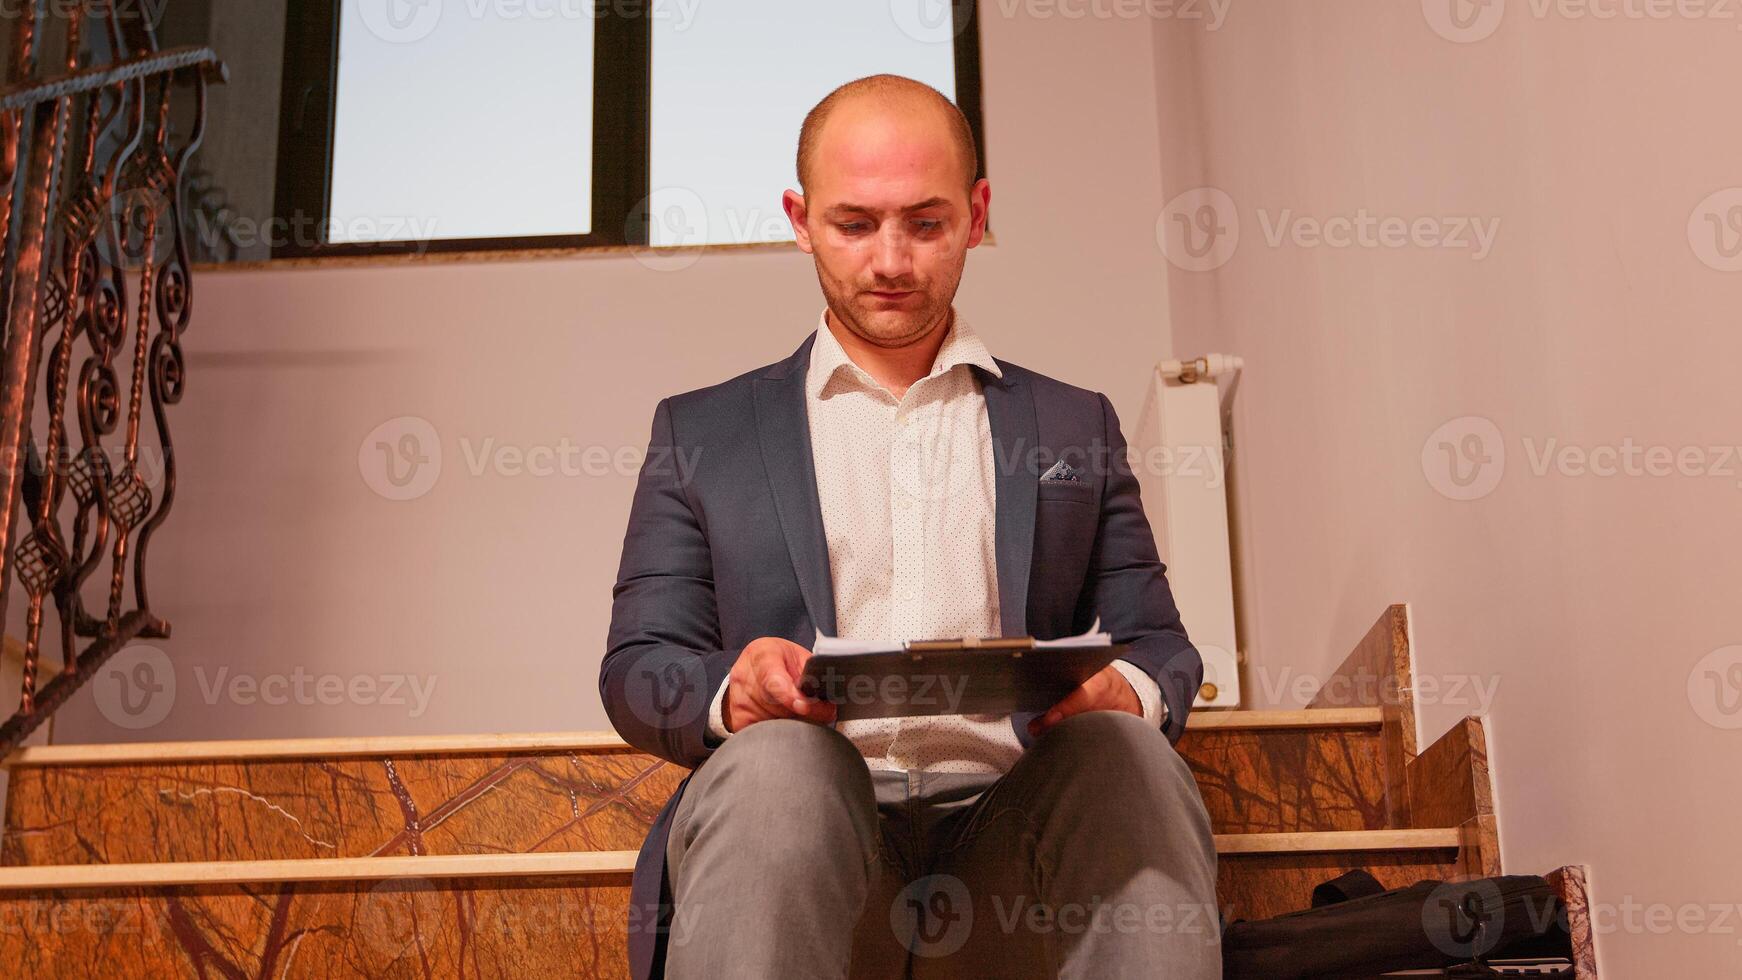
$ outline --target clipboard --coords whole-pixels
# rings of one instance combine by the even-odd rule
[[[815,653],[806,663],[799,684],[803,694],[837,704],[837,721],[956,714],[999,715],[1047,710],[1126,652],[1128,645],[1111,643],[1103,634],[1084,644],[1085,637],[1067,641],[1036,641],[1033,637],[907,641],[892,649]]]

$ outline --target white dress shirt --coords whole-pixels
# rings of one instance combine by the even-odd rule
[[[839,637],[891,641],[1001,634],[995,549],[995,464],[989,421],[980,381],[971,364],[1001,377],[1002,371],[964,317],[955,311],[931,371],[898,399],[850,359],[829,328],[826,308],[819,320],[806,377],[808,420],[820,506],[828,549]],[[838,726],[874,769],[978,773],[1005,773],[1022,752],[1008,715],[943,715],[838,722]],[[1146,719],[1159,725],[1160,693],[1157,683],[1128,661],[1113,663],[1136,692]],[[718,739],[729,737],[722,720],[724,682],[710,708],[710,732]]]

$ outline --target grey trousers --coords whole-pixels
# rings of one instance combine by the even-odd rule
[[[847,738],[830,729],[792,720],[760,722],[731,737],[692,778],[675,814],[666,857],[675,905],[667,958],[668,978],[796,978],[1071,977],[1212,980],[1221,976],[1215,852],[1208,817],[1189,769],[1158,729],[1124,712],[1097,711],[1069,718],[1039,739],[1004,776],[871,771]]]

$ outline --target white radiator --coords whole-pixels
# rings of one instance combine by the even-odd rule
[[[1205,675],[1195,706],[1237,707],[1241,700],[1227,485],[1224,391],[1231,397],[1241,360],[1224,355],[1210,355],[1188,362],[1161,362],[1152,373],[1149,394],[1131,446],[1144,504],[1185,628],[1203,657]]]

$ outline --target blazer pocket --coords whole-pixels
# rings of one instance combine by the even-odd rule
[[[1059,500],[1090,504],[1098,503],[1099,496],[1092,484],[1084,481],[1054,480],[1038,481],[1037,499],[1041,501]]]

